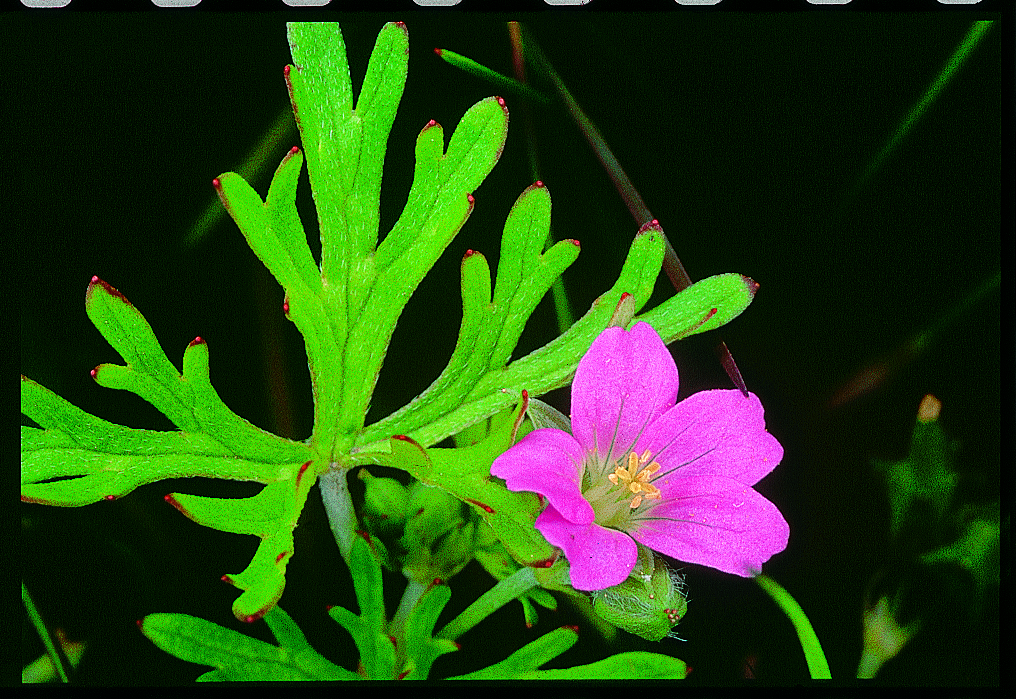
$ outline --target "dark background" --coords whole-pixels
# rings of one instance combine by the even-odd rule
[[[943,401],[942,424],[958,441],[962,493],[975,502],[999,498],[1000,299],[996,291],[866,396],[832,409],[829,399],[864,366],[899,349],[999,268],[1001,235],[1001,28],[997,24],[929,110],[856,197],[847,195],[910,108],[924,94],[977,16],[951,13],[742,15],[681,13],[506,16],[426,13],[396,17],[339,16],[357,90],[377,32],[386,19],[404,19],[410,30],[410,73],[389,146],[382,196],[382,232],[395,222],[411,183],[414,136],[433,117],[450,133],[468,106],[499,90],[438,60],[431,49],[446,47],[509,74],[512,66],[504,19],[528,19],[544,50],[610,145],[696,280],[725,271],[744,273],[762,284],[751,307],[726,328],[673,345],[682,380],[681,394],[730,385],[712,350],[724,338],[747,383],[766,405],[768,429],[785,445],[784,462],[757,488],[781,507],[791,525],[791,544],[765,568],[808,612],[837,679],[853,678],[861,648],[861,608],[866,584],[890,559],[887,500],[869,459],[903,457],[921,396],[931,392]],[[290,14],[85,15],[3,15],[4,35],[13,39],[7,64],[14,179],[7,238],[17,245],[22,372],[97,416],[134,427],[169,429],[171,423],[135,395],[102,389],[88,375],[99,362],[121,362],[83,312],[83,292],[94,273],[120,290],[147,317],[172,362],[197,334],[210,343],[213,383],[230,408],[256,424],[302,440],[310,434],[311,398],[302,340],[281,314],[282,294],[226,217],[194,248],[181,242],[213,196],[210,179],[237,166],[288,102],[282,72],[289,59],[284,23]],[[146,486],[119,501],[70,510],[22,504],[19,547],[24,579],[48,621],[91,645],[76,679],[84,683],[125,684],[187,682],[204,670],[163,654],[139,633],[133,621],[151,612],[184,612],[269,639],[263,623],[244,628],[229,612],[237,592],[218,577],[244,569],[256,540],[201,528],[161,501],[168,491],[235,494],[250,485],[176,480]],[[458,263],[468,247],[496,262],[500,230],[512,202],[530,182],[520,99],[506,94],[512,119],[502,160],[477,191],[473,215],[406,308],[377,387],[371,420],[402,406],[436,377],[452,352],[459,318]],[[685,565],[691,603],[678,640],[653,645],[626,635],[617,650],[659,649],[693,666],[689,681],[706,684],[739,682],[749,665],[760,680],[799,683],[808,675],[794,631],[780,611],[751,581]],[[541,176],[552,192],[554,234],[582,240],[582,255],[564,275],[577,314],[612,285],[637,226],[563,109],[535,106]],[[932,599],[937,618],[880,676],[886,683],[998,683],[997,601],[972,621],[963,598]],[[304,513],[282,603],[321,653],[350,668],[356,655],[346,633],[325,616],[325,604],[356,605],[315,490]],[[479,669],[576,615],[563,605],[528,632],[514,603],[463,638],[461,651],[436,662],[435,677]],[[453,581],[448,619],[489,585],[489,577],[474,564]],[[554,337],[552,307],[545,301],[524,334],[517,357]],[[589,662],[610,653],[591,629],[553,667]],[[298,138],[288,137],[253,184],[263,194],[276,164]],[[313,208],[304,174],[299,205],[316,251]],[[23,614],[23,663],[43,649]],[[267,376],[287,377],[288,402],[268,388]],[[393,610],[403,582],[389,579]],[[566,391],[550,399],[566,410]],[[661,282],[652,305],[669,295]]]

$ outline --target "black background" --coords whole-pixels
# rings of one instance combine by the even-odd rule
[[[682,393],[731,385],[712,353],[718,339],[726,340],[747,383],[766,405],[768,429],[785,445],[784,462],[757,488],[781,507],[792,527],[789,547],[766,566],[808,612],[837,679],[853,678],[861,648],[860,614],[865,585],[888,558],[888,504],[869,459],[904,455],[920,397],[931,392],[944,401],[942,424],[959,442],[963,493],[977,501],[999,498],[1000,299],[995,292],[874,391],[837,409],[828,406],[837,389],[869,363],[894,351],[999,268],[1002,223],[1002,30],[997,24],[880,170],[853,198],[846,195],[957,46],[976,16],[956,13],[735,15],[727,13],[489,15],[421,12],[391,17],[329,15],[341,21],[356,90],[378,30],[389,18],[407,21],[411,71],[389,145],[382,196],[382,232],[395,222],[411,183],[413,139],[431,117],[451,132],[466,108],[499,90],[438,60],[432,48],[449,48],[507,74],[512,70],[504,19],[528,20],[543,48],[622,163],[695,280],[726,271],[744,273],[762,285],[751,307],[727,328],[674,345]],[[7,239],[17,245],[22,372],[97,416],[134,427],[170,429],[168,420],[134,395],[98,388],[88,374],[97,363],[122,361],[84,315],[83,293],[93,273],[118,288],[147,317],[172,362],[197,334],[210,344],[213,383],[228,406],[261,427],[304,440],[312,424],[309,380],[300,337],[281,314],[282,294],[225,216],[196,248],[181,242],[213,196],[211,178],[235,168],[288,102],[282,70],[289,61],[284,22],[294,14],[64,14],[3,15],[12,51],[7,63],[14,178]],[[244,628],[229,612],[237,592],[218,578],[242,570],[257,546],[255,539],[205,530],[161,501],[169,491],[235,494],[250,486],[178,480],[145,486],[119,501],[72,510],[22,504],[19,549],[26,582],[48,621],[91,644],[76,680],[97,685],[188,682],[204,670],[161,653],[139,633],[133,622],[151,612],[186,612],[269,639],[263,623]],[[500,230],[512,202],[530,182],[520,99],[506,94],[512,119],[502,160],[477,191],[474,214],[411,300],[398,327],[373,401],[372,421],[403,405],[437,376],[453,349],[459,317],[458,263],[468,247],[496,262]],[[793,628],[752,581],[686,565],[691,603],[678,640],[653,645],[626,635],[617,648],[670,652],[694,667],[688,681],[704,684],[739,682],[748,663],[761,681],[798,683],[808,674]],[[554,234],[582,240],[582,255],[564,275],[577,314],[613,283],[637,226],[563,108],[534,106],[542,178],[552,194]],[[356,605],[315,491],[302,517],[282,603],[325,656],[352,669],[356,654],[345,632],[325,616],[325,604]],[[971,623],[961,599],[941,599],[941,615],[880,677],[892,683],[998,683],[997,604]],[[528,632],[514,603],[462,638],[462,651],[437,660],[435,678],[478,669],[560,624],[581,622],[563,605]],[[475,564],[453,580],[448,619],[490,584]],[[542,304],[523,337],[517,357],[554,337],[552,307]],[[590,662],[609,653],[591,629],[552,668]],[[268,355],[288,380],[289,403],[267,390]],[[299,204],[314,247],[317,232],[305,174]],[[23,663],[43,650],[23,615]],[[253,183],[262,194],[292,134]],[[402,582],[388,579],[394,609]],[[567,409],[566,391],[549,399]],[[661,281],[652,305],[668,295]]]

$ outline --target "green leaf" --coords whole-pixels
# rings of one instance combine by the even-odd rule
[[[415,400],[389,418],[405,434],[436,419],[449,407],[460,403],[483,376],[504,367],[516,345],[526,322],[553,282],[578,257],[579,245],[573,240],[561,241],[541,255],[541,250],[549,231],[551,203],[546,187],[533,185],[522,193],[509,214],[504,230],[496,285],[492,300],[490,273],[485,257],[472,251],[468,251],[461,264],[463,317],[457,344],[449,363],[438,379]]]
[[[404,86],[408,68],[408,32],[403,23],[387,23],[379,34],[355,109],[344,43],[338,23],[298,23],[288,24],[289,41],[295,66],[288,71],[290,93],[307,157],[308,168],[321,228],[323,277],[337,287],[337,296],[345,300],[351,270],[357,260],[371,254],[377,238],[381,173],[387,139]]]
[[[406,206],[398,221],[378,248],[372,262],[375,276],[362,275],[356,289],[370,289],[362,304],[355,302],[352,306],[358,317],[350,332],[348,346],[357,350],[355,354],[347,353],[346,384],[354,401],[347,406],[341,424],[351,430],[359,430],[397,320],[410,296],[467,219],[473,205],[471,192],[476,189],[497,162],[507,135],[508,115],[503,103],[490,97],[472,106],[459,122],[445,153],[443,147],[443,129],[436,123],[424,128],[417,140],[414,178]]]
[[[142,633],[161,649],[182,660],[217,668],[199,677],[200,681],[277,681],[361,679],[358,675],[333,664],[311,648],[301,631],[284,611],[277,607],[266,618],[273,633],[281,645],[277,647],[199,618],[183,614],[149,614],[140,623]]]
[[[389,23],[379,34],[355,110],[342,36],[337,24],[290,23],[289,36],[295,65],[286,74],[304,145],[321,231],[324,318],[317,308],[300,309],[315,303],[288,289],[290,314],[306,338],[315,396],[314,440],[322,452],[337,459],[362,424],[396,321],[410,295],[464,222],[472,206],[471,193],[482,181],[499,158],[507,132],[507,114],[502,102],[491,98],[478,103],[463,116],[445,152],[442,127],[432,122],[426,126],[417,141],[414,179],[406,209],[376,251],[381,173],[387,139],[405,82],[408,56],[408,34],[403,23]],[[288,230],[296,229],[293,212],[284,212]]]
[[[131,390],[152,403],[183,428],[178,433],[141,430],[116,425],[87,414],[36,383],[21,377],[22,412],[43,428],[22,428],[22,501],[75,507],[125,495],[140,485],[165,479],[196,476],[263,482],[267,487],[251,499],[224,499],[170,493],[165,499],[197,523],[224,531],[256,535],[263,539],[249,567],[225,578],[245,592],[234,602],[233,613],[243,621],[261,617],[276,603],[283,591],[285,567],[293,553],[292,533],[311,487],[329,463],[315,460],[309,446],[280,438],[257,428],[227,408],[209,382],[208,345],[198,337],[184,352],[182,376],[165,356],[145,318],[117,291],[96,277],[86,293],[86,310],[99,330],[127,361],[127,366],[101,364],[93,374],[100,385]]]
[[[371,546],[362,536],[356,536],[348,560],[360,611],[359,616],[337,605],[329,610],[330,616],[350,633],[360,653],[360,661],[369,679],[395,679],[395,645],[388,635],[384,601],[381,566],[371,550]]]
[[[496,664],[472,673],[449,679],[481,679],[486,680],[519,679],[536,672],[540,666],[552,660],[572,647],[578,640],[578,626],[564,626],[547,633],[511,654],[508,658]]]
[[[428,678],[432,664],[441,655],[458,650],[458,645],[450,640],[433,638],[433,631],[438,618],[451,596],[450,588],[446,585],[432,585],[422,596],[407,620],[405,633],[406,653],[406,663],[400,675],[402,679],[415,680],[423,680]]]
[[[683,661],[661,654],[642,652],[620,653],[591,664],[564,669],[538,670],[540,666],[552,660],[574,645],[579,637],[577,627],[561,627],[528,644],[501,662],[478,671],[449,679],[493,680],[526,679],[540,680],[575,679],[619,680],[626,679],[683,679],[686,674],[686,667]]]
[[[198,424],[188,407],[190,387],[179,382],[180,374],[163,352],[150,326],[138,310],[118,291],[97,277],[93,277],[86,291],[85,304],[86,312],[93,323],[113,347],[127,361],[127,366],[100,365],[92,374],[98,383],[107,387],[129,390],[145,398],[182,429],[197,432]]]
[[[710,277],[693,284],[650,311],[633,319],[632,323],[643,321],[651,324],[668,344],[676,340],[718,328],[733,320],[745,310],[752,300],[759,285],[749,278],[734,272]]]

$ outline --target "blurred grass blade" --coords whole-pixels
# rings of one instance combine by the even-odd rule
[[[531,178],[533,182],[542,180],[537,144],[537,131],[529,102],[523,101],[519,108],[525,136],[527,156],[529,162]],[[567,294],[563,276],[554,280],[551,290],[559,334],[563,334],[576,320]],[[516,80],[523,84],[528,85],[525,60],[522,44],[521,29],[519,23],[510,21],[506,23],[511,44],[513,68]],[[557,240],[551,223],[544,246],[546,250],[552,247]]]
[[[277,155],[283,142],[288,142],[296,136],[296,127],[291,108],[285,107],[257,143],[249,152],[241,165],[233,171],[249,182],[254,182],[260,174],[268,171],[268,162],[278,160]],[[213,193],[205,209],[183,239],[182,243],[184,247],[191,248],[201,243],[219,221],[223,219],[227,213],[217,196]]]
[[[810,622],[801,607],[785,589],[769,577],[761,574],[754,578],[763,590],[768,593],[789,618],[794,626],[801,643],[809,670],[812,679],[832,679],[829,666],[818,639]]]
[[[446,49],[435,48],[434,53],[451,65],[490,82],[510,92],[545,104],[550,101],[549,97],[525,84],[501,74],[469,58]]]
[[[918,358],[949,327],[965,318],[975,306],[1000,287],[1001,271],[996,271],[993,275],[969,293],[958,303],[946,312],[923,331],[910,338],[894,351],[865,366],[839,388],[829,402],[827,407],[834,408],[857,399],[878,388],[910,362]]]
[[[888,141],[868,166],[848,195],[848,200],[858,193],[878,170],[894,150],[912,129],[917,122],[939,96],[943,90],[988,31],[994,22],[986,20],[975,21],[945,65],[921,98],[910,110],[900,123]]]
[[[44,622],[30,595],[23,581],[21,587],[23,604],[45,647],[48,655],[62,683],[69,684],[69,678],[71,662],[64,652],[62,645],[55,643],[55,639],[51,636],[48,628]]]

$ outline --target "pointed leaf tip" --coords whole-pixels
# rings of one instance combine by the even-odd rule
[[[662,232],[662,227],[657,219],[653,219],[639,228],[638,234],[642,234],[650,230],[658,232]]]
[[[742,275],[742,280],[748,290],[749,295],[754,298],[754,296],[760,286],[760,284],[749,277]]]

